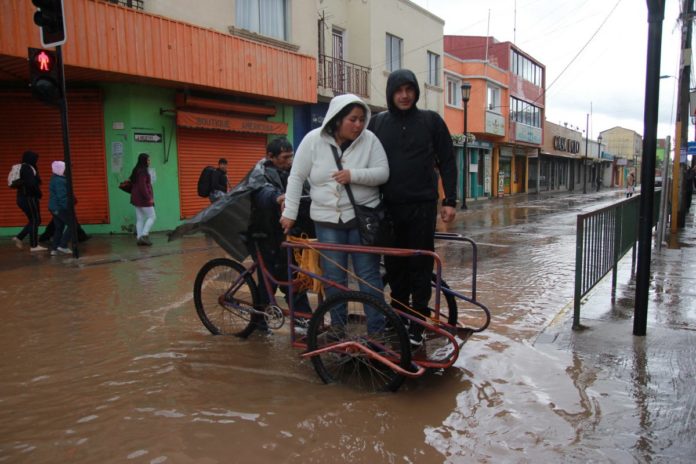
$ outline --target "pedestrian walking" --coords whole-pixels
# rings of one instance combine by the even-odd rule
[[[633,172],[630,172],[627,179],[626,192],[626,198],[628,198],[632,197],[635,191],[635,176]]]
[[[150,173],[149,174],[150,159],[149,155],[145,153],[139,153],[137,165],[133,168],[130,179],[132,185],[131,196],[131,204],[135,207],[136,221],[137,245],[142,246],[151,246],[152,244],[149,238],[149,233],[156,219],[154,197]]]
[[[229,182],[227,174],[228,161],[224,158],[220,158],[217,167],[213,173],[211,181],[211,186],[209,195],[209,199],[211,203],[216,201],[227,193],[229,186]]]
[[[308,133],[298,147],[289,177],[284,209],[280,221],[286,234],[293,227],[298,216],[303,185],[306,179],[310,183],[311,215],[319,242],[348,245],[361,245],[361,239],[354,208],[344,186],[349,184],[356,204],[374,207],[380,203],[379,186],[386,182],[389,176],[388,162],[383,148],[378,139],[370,132],[365,130],[371,114],[369,107],[357,95],[345,94],[332,98],[322,126]],[[320,259],[325,278],[347,287],[347,269],[349,256],[355,273],[359,279],[360,290],[383,299],[383,285],[380,273],[379,254],[351,253],[324,250]],[[384,331],[384,319],[381,313],[366,305],[367,333],[375,334]],[[339,333],[347,321],[347,310],[343,308],[331,314],[331,323]],[[330,286],[325,286],[327,297],[339,291]],[[343,169],[339,170],[334,155],[339,158]]]
[[[13,239],[16,246],[21,249],[23,246],[23,239],[29,234],[30,246],[30,252],[36,252],[45,251],[48,249],[39,245],[38,238],[38,228],[41,223],[40,206],[40,200],[42,197],[41,185],[42,181],[39,175],[37,166],[39,155],[32,151],[24,151],[22,158],[22,162],[20,172],[20,179],[16,196],[16,203],[23,212],[27,216],[28,222],[18,234]]]
[[[73,217],[69,207],[67,180],[64,176],[65,168],[65,163],[62,161],[54,161],[51,166],[52,170],[52,174],[49,185],[49,202],[48,207],[53,217],[54,229],[53,238],[51,244],[51,255],[57,255],[58,253],[71,254],[71,250],[67,246],[68,241],[70,240],[72,235]]]
[[[415,74],[406,68],[392,72],[388,77],[386,91],[388,109],[371,120],[368,128],[379,138],[386,152],[390,171],[389,181],[382,187],[384,200],[394,222],[395,240],[394,247],[434,251],[434,235],[437,217],[438,187],[438,176],[442,179],[445,197],[439,215],[444,222],[451,222],[455,217],[457,173],[451,136],[445,122],[436,112],[417,109],[420,92]],[[385,263],[391,289],[391,306],[410,313],[410,307],[422,317],[430,316],[431,277],[434,263],[432,256],[399,257],[385,256]],[[412,346],[422,346],[423,326],[412,324],[409,329]]]

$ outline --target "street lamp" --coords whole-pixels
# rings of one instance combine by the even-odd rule
[[[466,177],[468,169],[467,168],[468,161],[467,160],[467,148],[468,142],[467,125],[468,113],[467,115],[468,106],[468,102],[470,98],[471,86],[470,82],[463,82],[461,86],[461,92],[463,105],[464,115],[463,161],[462,172],[462,201],[461,210],[467,210],[466,201]]]
[[[597,180],[597,185],[596,190],[599,191],[601,184],[601,171],[602,167],[601,160],[601,144],[602,138],[601,134],[599,134],[597,139],[598,147],[598,158],[600,161],[598,165]]]

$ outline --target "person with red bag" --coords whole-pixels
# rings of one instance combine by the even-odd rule
[[[133,169],[129,179],[131,182],[131,204],[135,207],[136,219],[137,245],[142,246],[151,246],[152,244],[149,238],[149,233],[156,219],[156,215],[154,205],[154,195],[149,171],[150,161],[149,155],[145,153],[140,153],[136,165]]]

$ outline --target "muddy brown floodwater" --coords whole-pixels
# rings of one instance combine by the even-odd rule
[[[181,246],[190,249],[148,258],[137,256],[114,262],[96,260],[77,265],[66,259],[26,257],[31,263],[2,269],[2,320],[0,344],[0,462],[122,462],[145,463],[300,462],[431,463],[450,462],[659,462],[666,450],[678,462],[692,451],[689,443],[672,444],[659,433],[645,435],[635,395],[572,351],[535,343],[537,336],[573,301],[574,217],[588,203],[569,204],[568,200],[495,203],[460,214],[450,231],[460,231],[480,242],[478,298],[492,309],[493,319],[488,331],[471,337],[453,368],[407,381],[397,394],[364,394],[341,385],[323,385],[309,362],[299,359],[284,328],[269,338],[255,334],[246,340],[211,336],[196,317],[191,288],[197,271],[208,260],[221,255],[219,249],[206,247],[204,237],[185,237]],[[468,291],[470,283],[470,253],[451,243],[438,247],[445,263],[445,277],[453,288]],[[81,250],[86,258],[99,242],[123,238],[95,238]],[[656,398],[647,387],[646,398]]]

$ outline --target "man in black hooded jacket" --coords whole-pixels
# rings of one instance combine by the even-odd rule
[[[401,69],[391,73],[388,78],[386,91],[388,110],[371,119],[368,129],[375,133],[383,145],[389,161],[390,175],[388,182],[382,186],[383,198],[394,221],[395,229],[395,247],[415,249],[434,250],[434,234],[437,217],[438,187],[438,173],[442,180],[445,195],[440,212],[443,222],[451,222],[455,217],[457,173],[451,136],[445,123],[438,113],[427,110],[419,110],[416,105],[419,98],[419,87],[415,74],[411,70]],[[386,256],[385,261],[391,289],[391,303],[393,307],[409,312],[408,306],[424,317],[430,315],[431,278],[433,267],[433,258],[426,256],[417,256],[404,258]],[[422,345],[422,326],[411,323],[410,332],[412,345]]]

